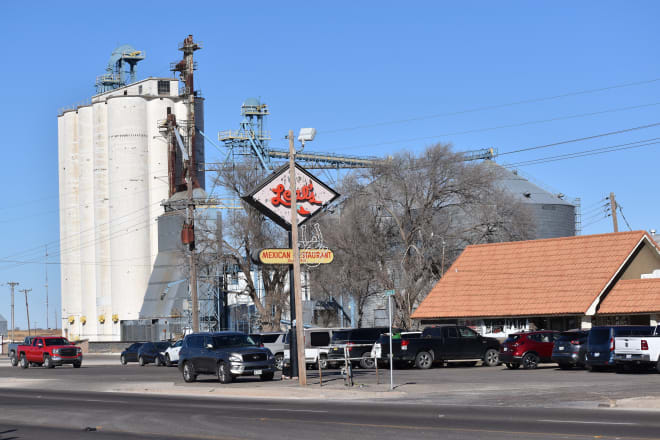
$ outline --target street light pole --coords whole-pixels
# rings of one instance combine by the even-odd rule
[[[307,385],[306,374],[305,345],[304,340],[304,324],[300,280],[300,263],[298,243],[297,199],[295,173],[295,160],[294,135],[291,129],[288,134],[289,142],[289,151],[291,218],[291,241],[293,261],[293,282],[295,297],[295,309],[296,321],[295,328],[297,344],[298,375],[299,379],[299,384],[303,386]],[[294,354],[290,351],[290,358]]]

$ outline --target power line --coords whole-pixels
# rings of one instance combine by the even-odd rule
[[[602,154],[638,148],[659,144],[660,142],[647,142],[659,139],[660,138],[654,138],[646,140],[639,141],[594,149],[586,150],[578,152],[546,157],[532,160],[501,165],[507,168],[511,168],[521,166],[525,166],[534,165],[558,161]]]
[[[583,90],[545,97],[516,101],[508,103],[485,106],[464,110],[424,116],[367,124],[343,128],[319,131],[319,134],[326,133],[334,133],[390,125],[451,116],[509,107],[518,105],[534,103],[587,94],[622,88],[648,84],[660,81],[660,77],[655,79],[626,83],[600,88]]]
[[[632,229],[629,223],[624,215],[622,207],[617,200],[617,207],[621,215],[630,231],[632,231]]]
[[[660,122],[626,129],[625,129],[599,134],[589,136],[585,137],[561,141],[549,144],[541,145],[540,146],[528,147],[501,153],[498,153],[497,156],[500,156],[534,150],[552,147],[554,146],[577,142],[608,136],[639,130],[653,127],[660,126]]]
[[[335,150],[354,149],[396,144],[417,141],[435,139],[443,137],[491,131],[508,128],[513,128],[525,126],[559,121],[592,116],[623,111],[631,110],[650,107],[660,105],[659,102],[609,109],[592,112],[582,113],[545,119],[528,121],[520,123],[502,125],[454,132],[450,132],[431,136],[427,136],[368,144],[355,145],[351,146],[334,148]]]

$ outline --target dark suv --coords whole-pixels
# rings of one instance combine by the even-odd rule
[[[589,334],[589,330],[569,330],[561,334],[554,344],[552,355],[552,361],[557,363],[561,369],[570,369],[576,366],[585,367],[586,363],[587,339]]]
[[[361,328],[333,331],[331,343],[328,358],[328,362],[337,362],[344,359],[344,344],[348,349],[348,356],[353,359],[360,359],[354,363],[359,363],[361,368],[375,368],[375,362],[371,355],[371,351],[375,342],[379,339],[380,335],[389,331],[389,327],[375,327],[371,328]]]
[[[552,353],[555,340],[559,337],[559,331],[544,330],[531,332],[510,334],[503,344],[501,345],[499,357],[500,362],[505,363],[508,369],[518,369],[521,365],[526,369],[536,369],[539,363],[548,363],[552,362]]]
[[[220,383],[230,383],[238,376],[258,376],[263,380],[273,380],[275,370],[273,354],[266,348],[259,347],[247,334],[236,332],[217,332],[215,333],[195,333],[186,336],[180,349],[178,366],[186,382],[194,382],[199,374],[207,374],[216,375]]]

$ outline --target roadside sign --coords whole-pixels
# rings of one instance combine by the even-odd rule
[[[291,201],[289,164],[281,167],[272,174],[253,191],[242,198],[276,223],[283,228],[289,230],[291,229]],[[296,164],[295,171],[298,225],[304,224],[324,207],[339,197],[337,193],[302,167]]]
[[[273,249],[264,249],[259,252],[259,261],[263,264],[285,264],[289,265],[293,264],[293,254],[292,249],[282,249],[277,248]],[[332,262],[334,258],[334,255],[332,251],[328,249],[300,249],[300,264],[327,264]]]
[[[384,291],[385,296],[394,296],[395,294],[395,290],[391,289],[393,290],[388,290]]]

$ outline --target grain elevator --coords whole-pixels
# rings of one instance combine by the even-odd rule
[[[130,83],[123,69],[130,65],[130,79],[135,80],[135,66],[145,55],[129,46],[121,46],[112,54],[106,73],[97,78],[97,92],[88,103],[61,112],[58,116],[58,148],[59,170],[62,323],[63,332],[70,338],[104,341],[120,340],[120,321],[138,319],[158,251],[158,217],[164,213],[163,203],[182,188],[182,162],[161,129],[169,114],[185,123],[190,113],[184,97],[188,93],[177,78],[152,77]],[[204,189],[204,144],[201,135],[194,138],[194,169],[197,187]],[[204,130],[203,99],[197,95],[194,101],[195,112],[194,128]]]

